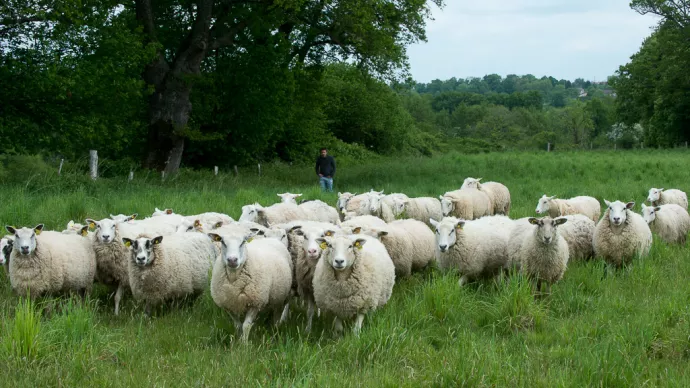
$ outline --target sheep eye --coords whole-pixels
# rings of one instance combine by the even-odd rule
[[[450,235],[448,236],[452,235],[453,231],[451,230],[448,235]]]

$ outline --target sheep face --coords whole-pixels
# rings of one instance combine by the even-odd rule
[[[125,238],[122,239],[125,246],[129,247],[131,250],[133,262],[139,266],[146,266],[151,264],[155,259],[154,250],[153,252],[154,245],[158,245],[162,242],[163,236],[159,236],[152,239],[146,238],[131,239]]]
[[[16,250],[22,255],[31,255],[36,248],[36,236],[41,233],[44,224],[40,224],[32,229],[24,227],[18,230],[11,226],[6,226],[6,230],[10,233],[14,235],[14,241],[13,245]]]
[[[67,225],[66,229],[61,232],[64,234],[80,234],[80,232],[84,227],[84,225],[76,223],[75,224],[73,220],[70,220]]]
[[[294,194],[285,192],[287,193],[277,194],[281,199],[281,203],[286,203],[297,204],[296,199],[297,198],[302,196],[302,194]]]
[[[176,233],[183,233],[190,232],[194,231],[194,224],[190,221],[186,219],[183,219],[181,223],[177,226],[176,231]]]
[[[537,226],[536,231],[536,237],[538,241],[544,244],[548,245],[552,243],[557,239],[558,231],[557,227],[561,225],[567,221],[567,218],[560,217],[553,219],[550,217],[536,218],[532,217],[528,219],[530,223]]]
[[[457,242],[457,231],[462,229],[466,221],[456,219],[453,217],[446,217],[440,222],[430,219],[431,223],[436,230],[436,239],[439,251],[441,252],[445,252]]]
[[[609,214],[609,219],[611,223],[615,226],[619,226],[625,223],[627,219],[627,211],[632,209],[636,202],[628,202],[627,204],[620,201],[610,202],[605,200],[606,205],[608,206]]]
[[[393,201],[393,206],[392,210],[395,217],[399,216],[404,213],[408,200],[407,200],[400,198],[395,198]]]
[[[368,203],[369,211],[373,214],[374,214],[380,211],[381,205],[381,201],[384,196],[381,192],[375,192],[371,191],[373,192],[368,193]]]
[[[239,220],[241,222],[245,221],[250,222],[257,222],[259,217],[259,211],[264,209],[257,203],[251,205],[246,205],[242,207],[242,214]]]
[[[169,215],[174,214],[173,211],[173,209],[169,208],[167,208],[163,210],[161,210],[156,207],[154,212],[151,217]]]
[[[446,197],[442,196],[438,196],[441,202],[442,210],[443,215],[446,216],[450,215],[453,211],[455,207],[454,202],[450,199]]]
[[[338,199],[336,203],[336,207],[339,212],[344,213],[348,202],[355,194],[347,192],[343,193],[338,192]]]
[[[324,253],[323,254],[324,260],[337,271],[342,271],[352,266],[356,260],[357,257],[355,251],[362,249],[367,239],[353,237],[339,236],[334,238],[318,238],[317,241]]]
[[[14,242],[12,238],[7,236],[0,239],[0,265],[5,265],[9,261],[10,255],[12,251]]]
[[[483,178],[475,178],[469,177],[464,180],[462,187],[461,185],[461,189],[470,188],[480,189],[480,183],[479,181]]]
[[[127,216],[123,214],[114,215],[110,214],[110,218],[113,220],[117,223],[124,222],[128,222],[134,220],[138,215],[138,213],[134,213],[133,215]]]
[[[654,203],[660,200],[660,198],[661,194],[664,189],[665,188],[651,188],[648,193],[648,197],[647,199],[650,203]]]
[[[303,249],[308,258],[315,261],[321,257],[322,251],[320,244],[317,240],[324,237],[329,237],[333,235],[334,231],[327,231],[321,228],[305,227],[298,226],[292,229],[298,235],[303,236]]]
[[[231,269],[234,270],[241,268],[247,259],[247,249],[246,244],[250,243],[253,239],[253,233],[242,237],[236,236],[222,236],[212,233],[208,233],[209,237],[214,241],[221,242],[221,258],[224,264]]]
[[[544,195],[539,199],[535,212],[538,214],[543,214],[548,213],[549,209],[550,211],[551,201],[553,200],[557,197],[556,196],[546,197],[548,196]]]
[[[96,221],[92,219],[85,219],[86,223],[91,227],[96,227],[96,235],[97,241],[105,244],[109,244],[113,242],[115,238],[116,234],[116,227],[118,223],[111,219],[106,218],[100,221]]]
[[[266,238],[270,238],[275,239],[279,241],[287,247],[288,246],[287,233],[284,229],[277,227],[273,227],[263,232],[259,232],[257,228],[257,232],[262,233],[263,233]]]
[[[642,204],[642,215],[644,219],[647,223],[648,224],[652,223],[656,218],[656,212],[660,211],[662,209],[659,207],[649,206],[649,207],[644,204]]]

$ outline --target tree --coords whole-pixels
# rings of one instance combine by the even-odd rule
[[[632,0],[630,4],[631,8],[642,15],[649,14],[653,14],[659,16],[672,23],[674,26],[684,30],[690,25],[690,2],[685,0]]]

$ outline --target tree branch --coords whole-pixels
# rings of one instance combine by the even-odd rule
[[[248,20],[243,20],[231,28],[224,34],[212,40],[209,46],[209,50],[215,50],[220,48],[227,47],[233,45],[240,31],[242,31],[248,24]]]

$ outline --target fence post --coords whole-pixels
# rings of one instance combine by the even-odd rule
[[[165,179],[165,171],[163,171],[165,170],[161,171],[161,180],[164,181]]]
[[[547,143],[547,152],[550,152],[550,143],[551,142]]]
[[[234,165],[234,175],[237,176],[238,176],[238,169],[237,165]]]
[[[688,141],[685,141],[685,147],[687,150],[688,146]]]
[[[90,176],[92,180],[96,180],[98,176],[98,159],[97,150],[91,150],[89,151],[90,155]]]
[[[214,166],[214,175],[217,176],[218,174],[218,166]]]
[[[260,177],[261,175],[261,165],[259,162],[258,167],[258,173]]]
[[[58,176],[60,176],[64,161],[64,158],[62,158],[60,163],[58,171]],[[686,144],[687,146],[687,141]]]
[[[132,181],[134,177],[134,173],[133,170],[130,170],[128,180],[131,181]]]

